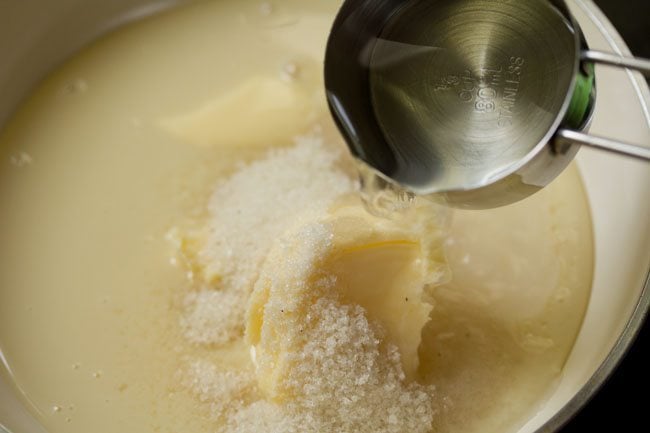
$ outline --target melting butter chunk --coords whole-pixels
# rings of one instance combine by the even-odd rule
[[[262,144],[267,145],[279,144],[290,141],[291,137],[306,130],[318,117],[321,96],[319,83],[310,65],[289,62],[274,76],[256,76],[248,79],[220,96],[189,112],[161,120],[160,124],[163,129],[183,140],[199,146],[249,146]]]
[[[313,305],[322,297],[335,299],[342,304],[359,305],[365,310],[368,319],[377,325],[384,344],[391,344],[398,348],[405,377],[411,380],[416,377],[421,332],[433,307],[426,290],[442,280],[446,272],[440,246],[440,228],[435,226],[435,218],[426,212],[415,212],[415,218],[397,222],[371,216],[360,206],[349,206],[335,211],[328,217],[293,230],[280,239],[267,258],[255,287],[249,306],[247,317],[247,338],[252,347],[260,388],[272,399],[283,400],[289,397],[285,383],[299,361],[304,345],[303,332],[313,318]]]

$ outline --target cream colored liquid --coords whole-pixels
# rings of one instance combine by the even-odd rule
[[[198,354],[232,366],[248,361],[247,347],[237,346],[218,352],[189,345],[180,335],[178,302],[187,283],[184,270],[169,263],[174,253],[165,238],[168,229],[201,212],[215,180],[233,170],[236,162],[260,155],[268,145],[281,143],[310,126],[298,116],[266,142],[253,139],[207,145],[200,138],[177,135],[164,128],[165,120],[195,111],[249,78],[282,74],[288,62],[298,62],[305,85],[317,95],[321,84],[310,76],[312,69],[319,71],[325,40],[339,2],[286,0],[275,4],[270,13],[256,1],[205,1],[148,19],[104,38],[76,57],[45,81],[1,134],[0,148],[0,346],[14,383],[37,418],[53,433],[154,432],[208,432],[215,429],[205,407],[180,385],[177,371],[187,357]],[[437,431],[470,432],[505,431],[518,425],[538,406],[560,372],[579,327],[588,298],[592,269],[592,245],[588,208],[576,169],[571,169],[546,190],[519,205],[488,212],[456,212],[448,254],[455,280],[437,290],[436,305],[420,351],[422,376],[439,387],[438,396],[447,408],[434,421]],[[322,100],[314,115],[331,131]],[[259,119],[252,116],[238,120],[252,131]]]

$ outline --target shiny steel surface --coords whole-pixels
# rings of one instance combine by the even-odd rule
[[[466,0],[388,1],[346,1],[333,28],[326,56],[326,85],[332,110],[354,154],[387,176],[419,194],[444,192],[452,205],[476,204],[478,188],[489,187],[491,196],[479,205],[486,207],[514,201],[539,189],[560,172],[541,171],[553,157],[544,148],[565,113],[573,90],[580,49],[569,14],[558,1],[557,6],[547,0],[515,1]],[[575,153],[576,148],[568,147],[565,154],[567,164]]]
[[[325,61],[325,81],[331,110],[353,153],[383,176],[418,194],[435,194],[454,207],[487,208],[512,203],[534,193],[554,179],[576,155],[578,143],[620,153],[631,148],[630,155],[643,158],[646,153],[643,147],[580,135],[581,141],[571,141],[572,134],[565,134],[556,141],[555,134],[561,126],[581,130],[587,126],[595,97],[593,67],[580,63],[585,60],[643,67],[648,61],[606,55],[584,58],[590,53],[579,28],[563,0],[346,0],[330,34]]]
[[[370,86],[375,116],[387,142],[404,161],[405,170],[390,176],[417,191],[427,193],[460,189],[474,189],[493,182],[522,161],[552,129],[572,84],[576,52],[573,33],[563,17],[545,1],[508,2],[439,0],[417,2],[394,14],[379,36],[370,59]]]

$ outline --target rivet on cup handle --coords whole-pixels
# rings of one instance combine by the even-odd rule
[[[646,147],[634,144],[619,141],[603,137],[596,136],[569,129],[559,129],[556,134],[556,139],[566,143],[583,145],[648,161],[650,161],[650,147]],[[641,72],[645,77],[650,77],[650,60],[641,58],[620,56],[616,54],[594,50],[583,50],[581,53],[581,60],[585,62],[596,63],[612,66],[626,68]]]

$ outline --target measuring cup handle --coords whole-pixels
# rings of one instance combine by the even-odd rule
[[[581,59],[584,61],[632,69],[643,73],[646,77],[650,77],[650,60],[636,57],[627,57],[616,54],[594,50],[583,50],[581,54]]]
[[[633,157],[650,162],[650,147],[646,147],[587,134],[569,129],[559,129],[556,134],[556,138],[574,144],[578,144],[609,151],[615,153]]]

